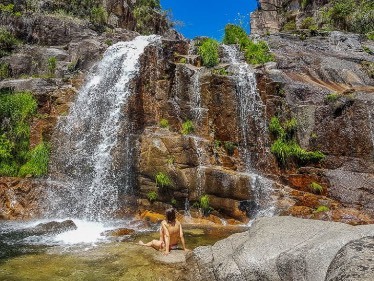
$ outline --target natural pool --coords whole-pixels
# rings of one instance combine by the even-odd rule
[[[21,223],[11,222],[0,223],[0,280],[14,281],[29,280],[142,280],[183,280],[184,263],[164,263],[162,254],[153,249],[137,245],[138,240],[147,241],[158,238],[157,226],[155,225],[147,229],[138,228],[132,236],[109,238],[100,235],[103,231],[114,228],[134,226],[130,221],[117,221],[105,225],[74,220],[79,229],[56,235],[27,236],[24,230],[37,224],[38,222]],[[187,247],[192,250],[198,246],[209,245],[236,232],[244,231],[246,227],[230,226],[183,225]],[[183,251],[175,251],[170,254],[179,259]],[[174,257],[170,255],[169,260]]]

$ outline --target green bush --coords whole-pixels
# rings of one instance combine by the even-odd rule
[[[48,60],[47,65],[48,69],[48,73],[50,77],[54,77],[55,75],[56,68],[57,64],[57,60],[56,57],[52,56],[53,57],[49,57]]]
[[[190,133],[194,132],[194,126],[192,121],[191,120],[187,120],[182,124],[182,128],[181,132],[183,135],[192,134]]]
[[[181,57],[179,60],[179,63],[186,64],[187,63],[187,59],[185,57]]]
[[[219,69],[214,69],[212,70],[212,74],[224,76],[227,76],[231,74],[224,68],[217,68]]]
[[[257,43],[251,41],[242,27],[231,24],[227,24],[225,28],[225,33],[223,43],[226,44],[238,44],[241,51],[243,51],[247,62],[251,64],[262,64],[274,60],[274,56],[270,52],[266,42],[262,41],[258,41]]]
[[[306,17],[302,22],[300,26],[301,29],[307,29],[312,28],[310,27],[316,25],[316,23],[313,17]]]
[[[293,19],[292,21],[289,21],[284,24],[282,28],[283,31],[293,31],[297,29],[296,27],[296,23]]]
[[[204,215],[209,215],[209,213],[213,210],[210,206],[209,196],[205,194],[206,195],[201,196],[199,200],[199,206],[202,210]]]
[[[312,182],[310,185],[310,189],[313,193],[320,194],[323,192],[323,187],[319,184],[315,182]]]
[[[21,178],[22,177],[29,175],[34,176],[39,176],[46,175],[48,171],[49,153],[49,146],[45,143],[43,142],[39,144],[32,150],[27,154],[28,161],[23,165],[21,167],[18,174]]]
[[[233,44],[238,44],[241,50],[244,50],[250,43],[250,39],[249,39],[247,34],[243,28],[239,26],[232,24],[227,24],[225,27],[225,32],[224,36],[223,43],[228,45]]]
[[[0,28],[0,58],[8,55],[13,51],[20,42],[13,36],[10,32],[3,28]]]
[[[6,120],[6,122],[2,122],[0,129],[0,175],[7,176],[16,176],[21,165],[25,164],[28,159],[29,147],[30,129],[29,122],[36,111],[37,105],[36,101],[31,93],[25,92],[14,93],[6,91],[0,92],[0,120]]]
[[[269,126],[269,130],[276,139],[271,146],[271,151],[276,157],[279,162],[285,167],[288,161],[288,160],[292,158],[298,162],[302,164],[310,162],[317,162],[323,159],[325,156],[322,152],[318,151],[307,151],[301,147],[295,140],[295,135],[297,127],[297,121],[293,118],[281,124],[277,117],[272,117]]]
[[[2,63],[4,62],[0,63],[0,79],[2,79],[9,78],[10,76],[9,64],[7,63]]]
[[[156,185],[162,188],[167,187],[172,185],[172,182],[168,175],[167,175],[162,172],[158,172],[155,177],[155,179]]]
[[[169,128],[169,123],[167,119],[161,119],[159,123],[160,127],[163,128]]]
[[[325,22],[329,23],[333,28],[352,32],[363,33],[363,34],[374,31],[374,1],[360,0],[333,0],[324,10],[324,18]]]
[[[225,141],[224,143],[224,147],[226,151],[228,154],[228,155],[232,156],[234,153],[235,149],[237,146],[236,144],[230,141]]]
[[[167,13],[161,10],[160,0],[137,0],[134,7],[133,12],[134,17],[136,21],[136,31],[142,34],[146,34],[146,35],[155,33],[159,33],[160,29],[167,26],[172,25],[167,18]]]
[[[340,96],[338,93],[332,93],[328,94],[325,98],[325,101],[328,102],[334,102],[338,100]]]
[[[148,199],[151,203],[157,200],[158,198],[158,193],[155,191],[151,191],[147,193],[147,197]]]
[[[374,40],[374,31],[373,31],[366,33],[366,35],[367,39],[372,40]]]
[[[329,211],[330,210],[329,207],[325,206],[319,206],[314,212],[314,213],[325,212]]]
[[[219,62],[219,44],[216,40],[208,38],[204,40],[202,44],[198,48],[198,54],[201,56],[203,65],[207,67],[212,67],[218,64]]]
[[[108,15],[107,14],[106,10],[101,6],[95,6],[91,8],[90,15],[89,17],[91,22],[96,25],[101,26],[106,24]]]

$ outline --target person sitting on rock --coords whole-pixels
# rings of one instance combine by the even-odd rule
[[[178,249],[178,243],[180,239],[184,251],[189,251],[185,246],[185,242],[181,223],[177,220],[174,208],[166,209],[166,220],[161,221],[160,236],[160,240],[153,240],[147,243],[142,242],[144,241],[139,241],[139,244],[145,246],[152,247],[157,250],[161,250],[165,249],[165,255],[169,254],[170,250]]]

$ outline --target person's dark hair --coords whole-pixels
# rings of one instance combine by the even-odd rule
[[[174,208],[170,208],[166,210],[166,219],[168,223],[174,223],[176,219],[175,209]]]

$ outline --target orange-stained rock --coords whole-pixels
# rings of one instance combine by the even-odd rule
[[[101,232],[101,236],[110,236],[117,237],[126,235],[130,235],[136,232],[134,231],[136,230],[125,228],[121,228],[119,229],[109,230],[102,233]]]
[[[36,218],[40,216],[41,212],[41,207],[40,200],[42,197],[42,189],[38,186],[37,181],[33,180],[29,178],[24,179],[20,178],[0,177],[0,219],[10,220],[21,219],[27,219]]]
[[[331,210],[327,212],[323,212],[317,213],[312,216],[312,218],[322,220],[333,221],[345,223],[353,225],[358,225],[373,224],[374,222],[374,218],[364,212],[351,208],[342,208],[335,210]]]
[[[142,212],[136,216],[137,219],[141,219],[152,222],[153,223],[158,223],[165,219],[165,215],[164,215],[150,211],[144,211]]]
[[[309,216],[313,214],[314,209],[310,208],[311,207],[301,206],[292,206],[289,210],[289,214],[296,217],[309,218]]]

